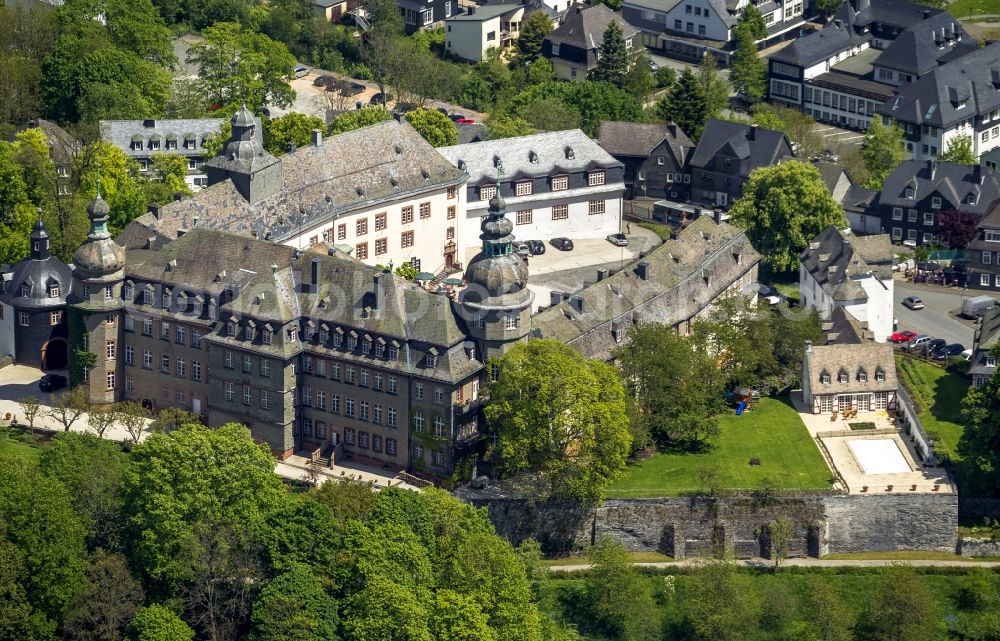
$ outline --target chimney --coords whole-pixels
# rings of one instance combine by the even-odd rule
[[[294,142],[287,142],[285,145],[285,152],[288,153],[292,153],[296,150],[296,146]]]
[[[805,340],[804,345],[805,343],[805,352],[807,353],[811,353],[812,351],[812,346],[813,344],[811,340]]]
[[[650,273],[650,265],[648,261],[642,260],[637,263],[636,268],[636,273],[639,278],[644,281],[649,279]]]
[[[717,225],[722,223],[722,210],[718,208],[714,210],[713,215],[714,220]]]
[[[973,166],[973,181],[977,184],[983,184],[985,177],[982,170],[982,166],[978,164]]]
[[[311,260],[310,271],[310,275],[309,292],[313,294],[318,293],[320,262],[318,258],[314,258]]]
[[[839,29],[843,26],[842,20],[838,18],[833,20],[834,25]]]
[[[158,220],[160,219],[161,205],[150,204],[148,208],[150,213]]]
[[[374,276],[374,301],[372,305],[372,310],[378,310],[380,307],[380,300],[384,297],[385,289],[383,278],[385,278],[385,272],[377,272]]]
[[[319,129],[313,129],[312,132],[312,138],[311,138],[313,146],[318,147],[322,146],[322,131]]]
[[[757,139],[756,138],[758,126],[757,124],[752,124],[749,129],[747,135],[747,139],[752,141]]]
[[[550,292],[550,305],[553,306],[559,305],[562,301],[562,292],[554,290]]]
[[[468,16],[469,15],[474,15],[475,13],[475,7],[473,6],[469,6],[467,9]]]
[[[928,167],[931,181],[935,179],[937,167],[937,162],[931,158],[928,162]]]
[[[572,294],[563,292],[561,295],[562,301],[566,301],[570,299]]]
[[[929,19],[931,15],[931,11],[927,9],[926,9],[922,11],[923,17],[924,21],[925,20]]]
[[[583,297],[575,295],[570,298],[570,304],[577,312],[581,314],[585,313],[585,302]]]
[[[608,270],[606,269],[601,269],[597,270],[597,282],[601,282],[602,281],[608,277]]]
[[[677,126],[675,122],[670,122],[667,126],[669,132],[670,132],[671,136],[676,137],[677,133]]]

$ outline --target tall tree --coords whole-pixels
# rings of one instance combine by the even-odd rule
[[[365,106],[358,110],[351,111],[338,116],[331,121],[328,131],[329,135],[334,135],[372,125],[392,119],[392,115],[386,108],[379,106]]]
[[[518,38],[516,42],[518,59],[518,64],[525,66],[529,65],[540,57],[544,39],[554,28],[552,21],[544,11],[537,10],[531,13],[522,21]]]
[[[126,641],[192,641],[194,637],[194,631],[173,611],[162,605],[152,604],[139,611],[133,619],[129,626]]]
[[[707,114],[706,119],[718,117],[721,111],[728,106],[730,91],[730,84],[724,76],[719,72],[716,58],[710,53],[704,56],[697,72],[698,85],[704,98]]]
[[[746,229],[749,240],[762,255],[762,261],[776,271],[792,270],[798,263],[798,255],[817,234],[831,225],[841,228],[847,225],[843,210],[830,194],[814,166],[798,161],[789,161],[773,166],[760,168],[752,173],[742,196],[730,207],[730,216],[733,223]]]
[[[709,107],[704,94],[695,77],[689,69],[685,68],[678,80],[670,89],[668,93],[656,106],[656,114],[663,121],[676,123],[693,141],[698,139],[704,126],[710,115]]]
[[[625,641],[642,641],[661,637],[661,617],[659,609],[653,599],[651,581],[635,569],[628,552],[622,544],[607,538],[601,538],[587,553],[592,567],[584,580],[587,604],[600,633],[605,637]]]
[[[252,615],[253,637],[256,641],[337,641],[338,610],[337,603],[327,592],[323,582],[307,567],[296,565],[265,584],[255,602]]]
[[[815,0],[813,7],[816,11],[820,12],[824,17],[828,18],[834,14],[843,4],[841,0]]]
[[[909,155],[904,145],[902,129],[895,123],[887,127],[883,125],[881,117],[877,116],[872,118],[864,137],[862,152],[864,164],[870,175],[864,186],[874,190],[879,190],[888,174],[903,162]]]
[[[514,112],[528,120],[538,129],[547,129],[521,111],[531,105],[545,99],[553,99],[579,114],[580,126],[588,135],[596,136],[602,120],[614,120],[636,122],[642,122],[645,117],[641,105],[635,96],[604,82],[564,82],[552,81],[527,88],[512,99],[509,106]]]
[[[772,105],[767,103],[758,103],[752,107],[751,111],[754,123],[761,127],[783,132],[792,144],[796,155],[801,158],[811,158],[824,149],[825,143],[821,135],[815,129],[815,120],[810,116],[797,109]]]
[[[969,242],[975,237],[978,231],[979,216],[956,209],[949,209],[935,213],[936,236],[941,244],[950,249],[964,249]]]
[[[910,565],[896,564],[881,572],[876,579],[873,593],[867,603],[868,607],[862,612],[857,622],[856,637],[872,641],[927,641],[938,638],[943,622],[938,617],[937,600],[926,584]]]
[[[752,23],[742,22],[735,27],[737,47],[732,56],[732,61],[730,71],[730,81],[735,91],[751,104],[762,100],[766,93],[766,81],[767,71],[765,62],[761,59],[758,53],[754,36]],[[749,4],[749,8],[757,9]]]
[[[478,602],[473,598],[448,589],[439,589],[435,593],[431,611],[431,634],[436,641],[497,641],[497,633],[488,626],[487,618]]]
[[[141,585],[132,575],[123,556],[116,554],[108,554],[98,549],[94,554],[86,573],[87,585],[70,608],[64,621],[64,627],[70,634],[70,638],[79,641],[118,641],[124,636],[125,628],[133,619],[143,604],[143,590]]]
[[[686,618],[696,641],[741,641],[753,635],[758,626],[761,610],[760,601],[748,576],[741,574],[734,564],[716,561],[703,565],[694,572],[684,586],[684,596],[686,605]]]
[[[959,136],[951,138],[948,143],[947,149],[939,156],[938,160],[942,162],[953,162],[968,165],[973,165],[977,164],[977,160],[972,148],[972,140],[970,136]]]
[[[16,161],[16,146],[0,140],[0,261],[12,264],[26,257],[28,253],[28,238],[37,216],[36,206],[30,199],[28,188],[24,180],[22,167]]]
[[[1000,483],[1000,377],[995,374],[988,378],[985,384],[979,388],[970,388],[962,404],[962,413],[964,429],[959,440],[958,450],[964,461],[974,469],[982,479],[982,486],[987,492],[996,493]],[[1000,349],[994,347],[991,353],[992,357],[1000,357]]]
[[[494,366],[498,378],[490,387],[491,403],[485,410],[486,419],[497,437],[495,456],[497,468],[506,473],[530,472],[543,474],[552,494],[591,503],[599,501],[605,488],[623,469],[631,443],[626,412],[624,391],[613,369],[605,363],[586,360],[570,347],[555,341],[536,340],[516,346]]]
[[[603,40],[599,48],[600,53],[597,65],[589,74],[590,80],[607,82],[619,89],[624,88],[630,65],[623,30],[617,19],[611,19],[603,35]]]
[[[147,211],[146,195],[136,177],[140,167],[120,149],[105,141],[98,141],[86,146],[77,158],[77,170],[80,182],[79,191],[87,203],[96,196],[99,180],[102,197],[110,206],[109,229],[114,233],[118,233],[134,219]]]
[[[320,118],[296,112],[290,112],[282,116],[268,121],[265,126],[266,147],[272,154],[280,155],[285,153],[287,145],[304,146],[310,144],[313,130],[317,129],[322,132],[326,130],[326,125]]]
[[[426,605],[420,602],[412,591],[385,577],[375,577],[362,590],[345,599],[343,615],[344,641],[433,641],[428,626],[428,613]]]
[[[766,23],[762,14],[755,4],[747,4],[741,11],[737,28],[746,30],[749,36],[755,41],[763,40],[767,35],[767,30]]]
[[[490,115],[485,122],[490,139],[499,139],[529,135],[536,132],[529,121],[519,117],[512,117],[503,113],[498,112]]]
[[[380,93],[386,93],[386,86],[395,84],[402,75],[407,63],[402,42],[404,23],[395,0],[371,0],[364,5],[370,26],[362,35],[360,49],[361,57],[371,72],[373,80],[378,84]]]

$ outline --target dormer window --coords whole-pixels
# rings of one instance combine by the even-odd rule
[[[370,352],[371,350],[371,341],[365,338],[362,342],[362,352],[366,354]]]
[[[993,356],[987,356],[985,360],[986,360],[986,366],[991,368],[995,368],[996,366],[996,358]]]
[[[492,185],[483,185],[479,187],[479,198],[484,201],[489,200],[496,195],[496,185],[490,184]]]
[[[967,195],[966,200],[966,204],[976,204],[977,198],[975,194],[971,193]]]
[[[249,341],[253,341],[255,337],[255,328],[249,325],[244,329],[245,339]]]
[[[905,198],[909,199],[913,199],[914,197],[914,189],[911,187],[907,187],[904,192]]]
[[[145,289],[142,293],[142,304],[148,305],[152,304],[152,293]],[[85,287],[84,298],[89,297],[89,292],[87,292]]]
[[[60,294],[60,288],[58,284],[52,284],[49,288],[49,297],[52,298],[58,297]]]
[[[933,196],[931,199],[931,204],[932,208],[936,209],[940,209],[942,204],[942,199],[938,196]]]
[[[879,382],[883,382],[885,379],[885,372],[881,368],[877,368],[875,372],[875,380]]]
[[[297,341],[297,329],[293,327],[293,328],[288,329],[286,333],[288,341]]]
[[[390,345],[388,349],[388,360],[393,361],[398,360],[398,356],[399,350],[395,345]]]
[[[515,188],[515,195],[519,196],[532,195],[532,182],[528,180],[517,182]]]
[[[336,333],[333,337],[333,344],[335,348],[340,348],[343,344],[343,337],[341,333]]]
[[[428,368],[436,368],[436,362],[437,356],[433,354],[429,353],[425,355],[425,366]]]
[[[829,385],[831,381],[831,377],[829,373],[824,371],[820,375],[820,382],[825,385]]]
[[[605,184],[605,170],[596,170],[598,171],[593,171],[588,174],[588,186],[599,186]]]
[[[385,348],[384,344],[376,342],[375,347],[375,356],[378,358],[382,358],[385,352]]]
[[[20,293],[21,297],[30,297],[30,285],[26,283],[23,283],[20,288]]]
[[[321,329],[319,333],[319,343],[326,344],[329,340],[329,330]]]
[[[123,298],[126,300],[132,300],[134,297],[134,289],[132,285],[124,285],[123,290]]]
[[[169,308],[170,304],[170,292],[163,292],[161,298],[161,305],[164,309]]]
[[[848,373],[846,371],[842,370],[841,370],[838,375],[838,382],[841,383],[847,383],[849,379]]]
[[[227,335],[234,338],[237,334],[238,326],[236,322],[230,321],[227,325]]]
[[[857,374],[857,381],[860,382],[867,382],[867,373],[863,370],[859,370]]]
[[[564,176],[556,176],[551,179],[551,187],[552,191],[559,191],[568,189],[568,176],[562,175]]]
[[[349,335],[347,341],[347,345],[348,349],[354,351],[357,347],[357,339],[354,335]]]
[[[149,142],[149,149],[152,150],[157,150],[160,148],[160,144],[159,140],[153,139],[152,138]]]
[[[272,343],[273,333],[271,329],[267,327],[263,327],[261,336],[262,338],[262,343],[265,345],[271,345]]]

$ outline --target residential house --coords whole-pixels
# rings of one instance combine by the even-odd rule
[[[478,245],[478,223],[487,213],[488,204],[499,188],[514,225],[513,233],[518,240],[547,239],[558,236],[577,238],[602,238],[621,229],[624,166],[580,130],[567,130],[439,148],[438,152],[469,179],[462,202],[468,202],[464,217],[458,223],[459,235],[455,242],[468,253]]]
[[[954,210],[970,213],[982,218],[1000,196],[1000,175],[979,165],[971,166],[948,162],[910,160],[903,163],[891,172],[884,182],[872,211],[881,217],[882,231],[890,233],[893,241],[912,246],[937,243],[939,226],[938,214]]]
[[[976,49],[977,44],[951,15],[945,12],[905,2],[875,2],[859,14],[849,2],[828,25],[797,40],[770,57],[768,91],[771,102],[800,108],[820,122],[831,122],[843,127],[864,130],[880,105],[893,98],[898,86],[927,74],[939,65],[956,59]],[[882,20],[896,23],[892,28]]]
[[[977,318],[974,335],[973,352],[970,362],[969,374],[972,378],[973,388],[980,389],[997,371],[997,358],[993,355],[993,351],[1000,338],[1000,307],[994,307]]]
[[[359,8],[364,4],[362,0],[311,0],[312,5],[319,16],[329,22],[340,22],[346,14]]]
[[[676,124],[650,124],[606,121],[601,123],[598,141],[602,148],[624,165],[624,178],[627,200],[638,199],[669,199],[675,201],[685,201],[688,197],[690,176],[687,172],[687,161],[695,145]]]
[[[635,57],[642,48],[638,30],[604,4],[597,4],[589,7],[574,5],[567,15],[564,22],[544,38],[542,49],[542,54],[552,63],[555,77],[559,79],[572,80],[586,80],[589,72],[597,66],[604,34],[612,20],[617,21],[622,28],[627,51]]]
[[[643,44],[649,49],[662,51],[664,55],[695,63],[700,62],[705,55],[711,53],[726,67],[735,45],[733,30],[744,7],[751,3],[747,0],[625,0],[622,5],[622,18],[641,29]],[[758,44],[768,46],[796,36],[807,20],[806,16],[811,4],[803,0],[768,0],[754,3],[762,12],[767,28],[767,36]]]
[[[474,62],[481,62],[490,49],[506,50],[515,44],[525,13],[525,5],[509,4],[488,4],[481,6],[468,6],[464,12],[456,14],[445,20],[445,47],[447,52],[462,59]]]
[[[893,282],[891,269],[893,260],[892,247],[886,234],[859,238],[830,226],[814,238],[800,256],[799,285],[801,306],[806,309],[816,309],[824,321],[831,320],[834,308],[841,308],[858,322],[873,341],[886,342],[893,331]],[[877,263],[869,265],[856,243],[863,247]]]
[[[444,20],[463,11],[457,0],[397,0],[401,15],[404,20],[404,27],[407,34],[411,34],[417,31],[436,28],[442,25]]]
[[[804,404],[816,414],[829,414],[849,409],[865,412],[885,410],[895,404],[898,382],[892,345],[875,343],[845,344],[814,346],[811,341],[806,341],[803,360],[802,389]]]
[[[220,118],[189,119],[100,120],[100,134],[102,139],[118,148],[139,165],[139,172],[146,173],[152,171],[152,158],[159,154],[184,156],[187,162],[186,182],[196,190],[205,187],[208,183],[205,165],[205,147],[209,139],[219,134],[224,121]],[[254,132],[258,142],[262,143],[262,126],[257,118]]]
[[[850,229],[857,234],[877,234],[883,231],[882,219],[875,204],[879,195],[879,191],[867,189],[859,185],[851,185],[845,194],[842,203]]]
[[[939,66],[913,81],[897,88],[895,96],[876,110],[886,123],[896,122],[904,131],[906,145],[915,160],[933,159],[946,150],[952,140],[961,137],[971,138],[973,155],[978,158],[1000,147],[1000,43],[992,43]]]
[[[275,159],[260,146],[255,131],[256,121],[243,109],[233,117],[233,136],[221,154],[207,163],[209,186],[193,196],[164,206],[133,221],[122,240],[130,248],[161,245],[196,227],[220,229],[302,248],[321,242],[337,245],[340,250],[369,265],[411,262],[426,272],[458,267],[457,226],[464,210],[466,174],[452,166],[407,123],[392,120],[324,139],[316,130],[311,143]]]
[[[748,241],[744,231],[704,214],[678,233],[677,239],[669,240],[652,250],[643,258],[612,274],[603,269],[596,272],[596,282],[576,292],[552,292],[550,305],[532,318],[532,336],[563,341],[589,358],[609,360],[615,348],[622,344],[633,326],[649,322],[664,324],[686,334],[691,332],[692,323],[705,314],[722,298],[747,292],[754,297],[760,256]]]
[[[968,288],[996,291],[1000,290],[1000,202],[993,203],[988,213],[981,218],[977,227],[975,235],[965,248],[965,254],[967,261],[967,284]]]
[[[783,133],[742,123],[713,119],[708,121],[690,159],[691,188],[690,197],[693,202],[726,208],[741,195],[751,172],[758,168],[779,164],[783,159],[794,156],[789,142]]]

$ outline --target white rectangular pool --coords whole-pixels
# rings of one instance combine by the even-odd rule
[[[894,439],[859,439],[848,441],[848,446],[865,474],[878,474],[909,473],[911,469]]]

